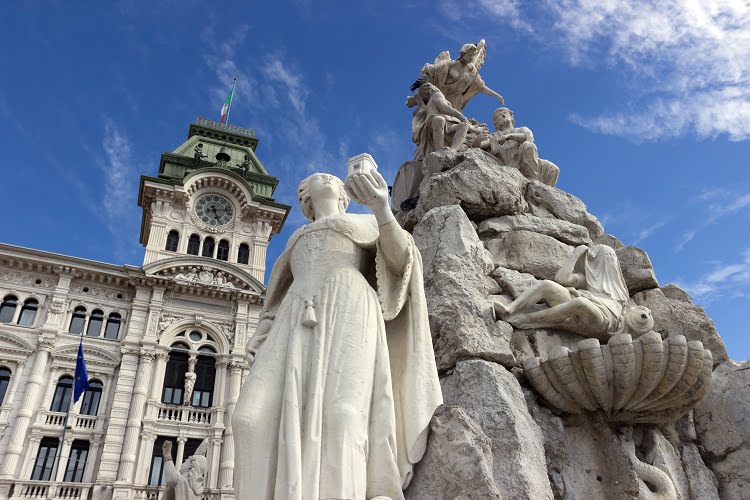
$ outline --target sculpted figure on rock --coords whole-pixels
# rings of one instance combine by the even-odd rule
[[[506,308],[500,301],[495,303],[496,314],[518,328],[557,328],[581,335],[606,340],[616,333],[631,333],[635,338],[652,330],[654,322],[649,308],[629,305],[629,296],[616,254],[611,247],[604,245],[578,246],[556,274],[554,281],[545,280],[525,291]],[[535,304],[542,300],[550,307],[538,309]]]
[[[164,467],[164,476],[166,486],[164,500],[201,500],[203,496],[205,476],[207,472],[207,460],[204,455],[207,447],[207,442],[205,441],[199,446],[194,455],[188,458],[182,465],[178,471],[174,464],[172,456],[172,441],[165,441],[162,447],[162,451],[165,464]]]
[[[375,168],[356,168],[345,183],[332,175],[317,173],[303,180],[297,192],[302,210],[311,222],[293,233],[270,275],[266,300],[259,324],[247,347],[252,367],[242,389],[232,420],[235,442],[235,489],[237,498],[269,499],[400,499],[412,476],[413,465],[421,459],[425,450],[429,421],[442,399],[430,334],[423,285],[421,256],[411,236],[397,224],[388,206],[387,184]],[[374,215],[345,214],[351,196],[374,211]]]
[[[462,46],[459,58],[455,60],[451,59],[449,51],[445,51],[439,54],[435,60],[434,64],[425,64],[421,71],[419,80],[411,87],[413,91],[425,82],[429,82],[440,90],[451,105],[457,110],[462,111],[471,98],[479,93],[483,93],[497,98],[502,105],[504,101],[502,96],[488,87],[486,85],[478,73],[484,63],[486,52],[486,45],[484,39],[476,44],[466,44]]]
[[[478,138],[474,143],[474,145],[491,152],[502,164],[518,168],[526,178],[540,181],[551,186],[555,186],[559,173],[559,168],[550,161],[539,158],[532,131],[526,127],[515,127],[514,113],[508,108],[502,107],[495,110],[492,117],[496,132]]]

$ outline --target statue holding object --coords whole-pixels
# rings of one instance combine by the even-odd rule
[[[439,54],[435,60],[434,64],[425,64],[421,71],[419,79],[412,86],[412,90],[416,90],[423,83],[428,82],[440,89],[450,104],[457,110],[462,111],[471,98],[480,93],[484,93],[494,97],[504,104],[503,96],[486,86],[478,72],[484,63],[486,52],[486,46],[485,39],[476,44],[466,44],[462,46],[459,58],[455,60],[451,59],[449,51],[445,51]]]
[[[613,249],[607,245],[578,246],[556,274],[554,281],[545,280],[523,292],[508,306],[495,302],[496,316],[521,329],[540,328],[551,328],[565,330],[573,333],[606,341],[613,335],[627,332],[635,338],[652,330],[654,323],[650,310],[644,306],[631,306],[628,293],[617,257]],[[540,309],[536,308],[538,301],[544,301],[549,307]]]

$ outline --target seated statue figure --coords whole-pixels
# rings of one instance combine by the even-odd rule
[[[493,114],[493,122],[496,128],[496,132],[475,139],[473,145],[489,151],[504,165],[518,168],[526,178],[540,181],[551,186],[555,186],[559,173],[559,168],[551,162],[538,157],[538,149],[534,142],[534,137],[531,130],[526,127],[516,127],[513,112],[508,108],[502,107],[495,110]]]
[[[203,498],[205,476],[207,472],[207,460],[205,456],[207,441],[203,442],[196,451],[194,456],[187,458],[178,471],[173,462],[172,453],[172,442],[168,440],[163,443],[162,450],[164,465],[165,491],[164,500],[199,500]]]
[[[585,245],[578,246],[556,274],[554,281],[545,280],[523,292],[508,307],[496,300],[494,306],[498,317],[521,329],[540,328],[560,329],[573,333],[606,341],[614,334],[627,333],[637,337],[651,331],[654,324],[650,309],[642,306],[634,306],[629,303],[629,296],[614,249],[605,245],[594,245],[590,248]],[[550,307],[541,309],[534,306],[540,301],[544,301]]]
[[[234,486],[236,499],[374,499],[403,500],[414,466],[425,453],[429,423],[442,398],[429,329],[420,253],[410,234],[400,227],[389,208],[387,183],[376,170],[353,170],[345,184],[333,175],[317,173],[302,181],[297,192],[303,214],[310,220],[291,236],[284,251],[277,260],[269,278],[266,298],[258,325],[246,348],[251,366],[232,417],[235,446]],[[374,215],[345,213],[351,196],[374,211]]]
[[[470,130],[478,133],[482,130],[474,125],[459,111],[451,105],[440,90],[435,86],[429,83],[424,83],[419,87],[414,95],[407,98],[406,107],[417,107],[413,114],[412,127],[412,140],[417,146],[414,157],[415,160],[420,160],[429,154],[445,147],[449,147],[455,151],[464,147],[467,134]]]

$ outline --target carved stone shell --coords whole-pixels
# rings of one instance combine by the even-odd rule
[[[586,411],[601,412],[608,421],[618,423],[660,423],[674,421],[700,401],[710,386],[713,363],[711,352],[698,341],[687,342],[685,336],[675,335],[663,341],[658,333],[652,331],[634,340],[629,334],[616,334],[602,347],[597,339],[587,339],[577,343],[577,350],[571,351],[561,345],[550,351],[549,359],[529,358],[523,362],[525,376],[537,392],[552,406],[563,412],[574,414]]]

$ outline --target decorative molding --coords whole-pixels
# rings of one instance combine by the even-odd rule
[[[200,229],[206,232],[216,234],[222,234],[230,231],[234,229],[235,223],[237,218],[236,216],[229,222],[223,225],[219,226],[213,226],[206,224],[200,219],[197,216],[192,208],[190,210],[190,219],[193,224]]]
[[[247,285],[237,278],[224,271],[219,270],[208,266],[201,266],[199,271],[197,266],[193,266],[184,273],[177,269],[165,269],[156,273],[156,275],[171,278],[173,282],[192,284],[196,284],[226,289],[237,289],[244,290],[248,288]]]
[[[21,285],[42,288],[54,288],[56,285],[56,280],[47,276],[38,275],[16,271],[0,271],[0,282],[6,282]],[[38,279],[39,283],[35,283]]]
[[[71,284],[70,289],[70,293],[91,297],[95,297],[109,300],[126,302],[130,302],[134,299],[132,293],[122,289],[112,288],[107,288],[99,286],[95,286],[84,282],[76,281]]]

